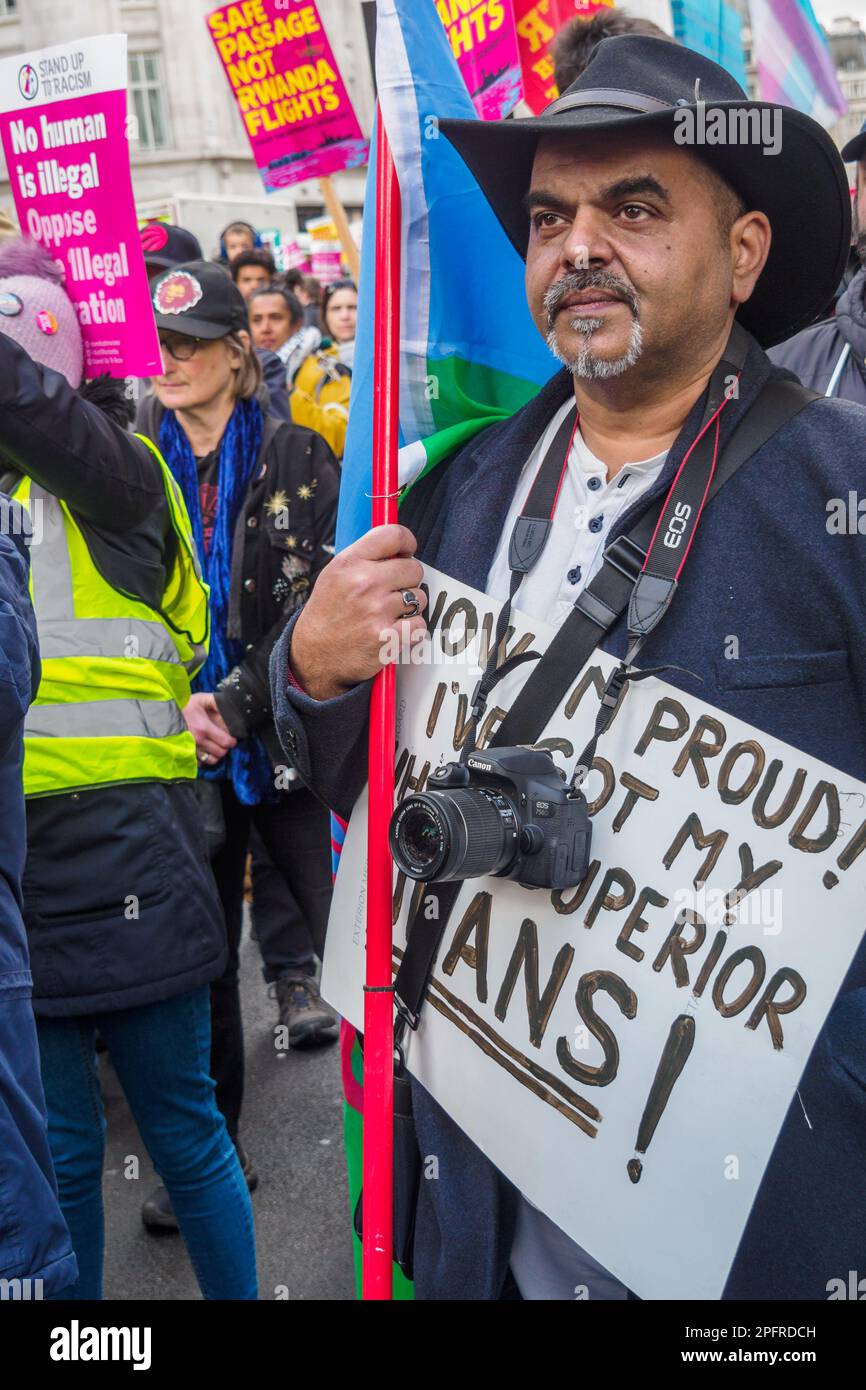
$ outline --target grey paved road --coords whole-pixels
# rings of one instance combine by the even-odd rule
[[[267,996],[256,945],[245,935],[241,953],[247,1066],[243,1139],[259,1171],[260,1184],[252,1199],[256,1218],[260,1298],[352,1300],[354,1291],[347,1188],[342,1142],[342,1112],[338,1044],[312,1052],[279,1053],[274,1047],[275,1005]],[[179,1235],[148,1235],[140,1221],[139,1208],[154,1182],[153,1171],[112,1069],[103,1065],[103,1083],[108,1121],[108,1144],[104,1182],[106,1221],[105,1298],[110,1299],[180,1300],[200,1298],[200,1293]],[[128,1155],[139,1156],[141,1173],[137,1180],[126,1177]]]

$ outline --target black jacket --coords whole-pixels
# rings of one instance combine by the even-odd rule
[[[835,317],[806,329],[770,350],[768,355],[774,363],[795,373],[805,385],[816,391],[826,393],[843,350],[847,345],[848,353],[832,392],[832,396],[866,404],[866,269],[861,267],[838,300]]]
[[[28,475],[46,490],[66,502],[81,527],[95,565],[107,582],[137,596],[158,610],[172,566],[175,539],[161,474],[149,449],[70,386],[63,376],[34,362],[21,346],[0,334],[0,454],[9,474]],[[12,486],[9,476],[2,481],[5,490]]]
[[[36,1014],[59,1015],[107,1011],[163,999],[207,983],[223,972],[225,953],[223,919],[199,824],[193,783],[119,784],[78,793],[29,798],[27,805],[27,856],[23,881],[24,908],[34,985],[33,1003]],[[149,449],[94,404],[83,399],[60,374],[37,365],[18,344],[0,334],[0,455],[13,472],[27,475],[68,504],[80,525],[95,566],[109,582],[158,608],[160,604],[175,540],[159,468]]]
[[[340,472],[332,451],[320,434],[267,416],[259,462],[242,507],[235,530],[232,559],[230,624],[233,620],[246,653],[240,665],[226,678],[216,696],[220,711],[232,735],[239,739],[258,731],[274,763],[286,763],[275,734],[268,669],[271,650],[291,616],[301,608],[319,572],[332,557]],[[141,404],[135,428],[158,444],[163,407],[153,395]]]

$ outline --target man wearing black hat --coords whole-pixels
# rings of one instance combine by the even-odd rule
[[[534,478],[553,458],[559,480],[546,547],[519,587],[519,608],[623,660],[623,680],[639,646],[643,668],[669,666],[665,680],[860,779],[866,778],[866,632],[862,561],[855,544],[827,534],[826,501],[846,493],[866,440],[866,417],[853,406],[815,399],[772,366],[763,350],[813,321],[837,285],[850,243],[850,207],[843,165],[824,130],[800,112],[751,103],[726,71],[685,48],[640,35],[601,41],[580,78],[536,120],[496,123],[442,120],[439,127],[464,158],[526,265],[527,296],[536,325],[564,367],[518,414],[477,437],[443,472],[433,470],[409,493],[401,526],[376,528],[338,556],[274,651],[271,668],[278,732],[304,779],[344,818],[365,783],[368,693],[387,645],[423,627],[422,561],[502,600],[520,573],[510,569],[509,540]],[[765,1174],[726,1287],[726,1298],[826,1298],[828,1280],[862,1260],[866,1230],[861,1174],[866,1166],[866,954],[861,947],[800,1084]],[[437,1155],[439,1182],[420,1181],[414,1240],[415,1295],[427,1298],[572,1298],[580,1285],[595,1297],[623,1297],[626,1290],[526,1202],[423,1089],[412,1083],[419,1153]],[[692,508],[661,525],[674,494],[698,475],[706,480]],[[689,530],[683,574],[673,560],[682,528]],[[523,686],[541,706],[551,693],[531,682]],[[738,637],[739,659],[727,661],[732,633]],[[741,424],[739,467],[730,440]]]
[[[804,330],[770,351],[771,361],[797,374],[803,384],[829,397],[838,397],[866,405],[866,121],[860,131],[842,150],[842,159],[847,162],[857,161],[852,260],[857,269],[852,275],[848,268],[845,286],[836,303],[835,315]]]

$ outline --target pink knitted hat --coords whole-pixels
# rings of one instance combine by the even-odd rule
[[[84,359],[82,335],[75,309],[63,286],[64,272],[60,265],[36,242],[19,238],[12,238],[0,244],[0,332],[18,342],[34,360],[63,374],[76,390],[82,383]]]

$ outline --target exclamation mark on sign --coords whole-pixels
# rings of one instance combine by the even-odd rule
[[[854,861],[866,848],[866,821],[864,821],[852,837],[849,843],[839,856],[836,864],[844,871],[848,869]],[[829,889],[836,885],[839,881],[838,876],[831,871],[827,871],[823,876],[823,885]]]
[[[695,1018],[691,1015],[679,1015],[672,1024],[655,1075],[640,1123],[635,1147],[636,1156],[628,1161],[627,1170],[632,1183],[639,1182],[642,1171],[642,1163],[637,1154],[645,1154],[674,1087],[691,1052],[695,1037]]]

